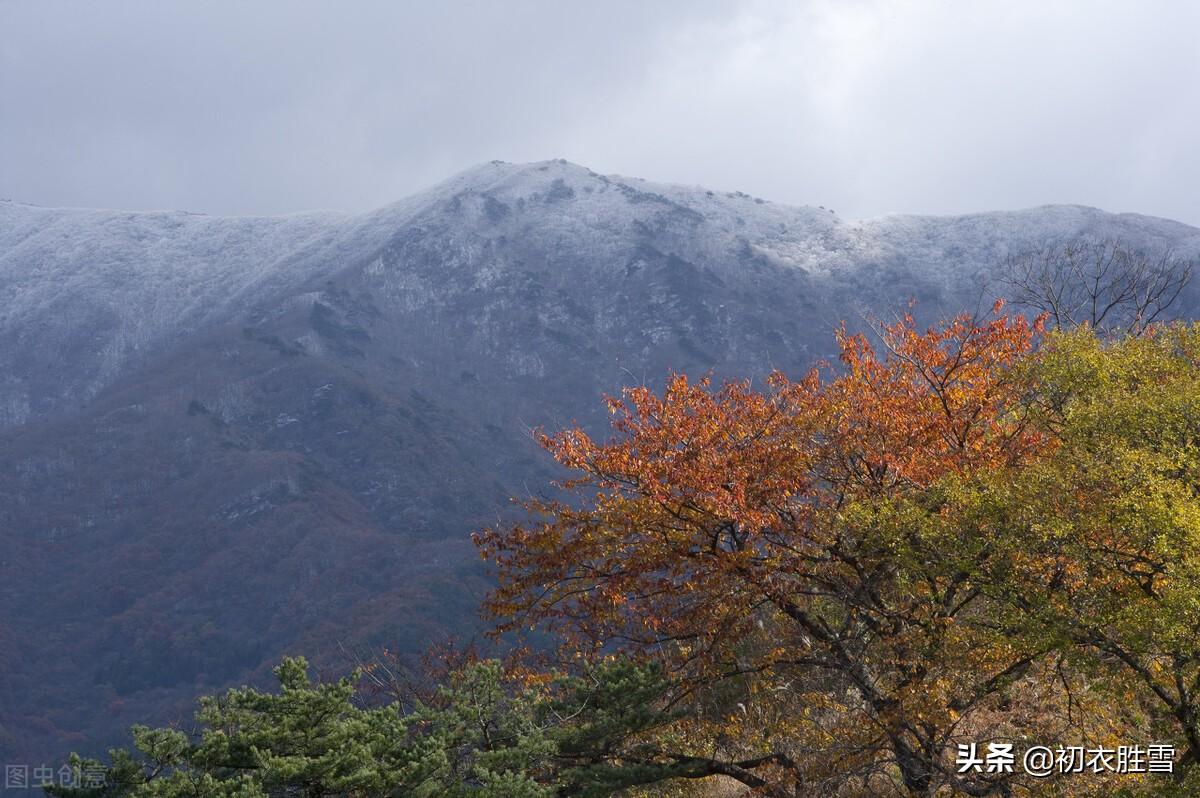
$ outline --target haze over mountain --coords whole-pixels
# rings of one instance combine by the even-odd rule
[[[1091,235],[1190,258],[1200,255],[1200,230],[1173,221],[1070,205],[955,217],[894,216],[850,222],[823,208],[785,206],[741,194],[604,176],[562,160],[524,165],[491,162],[401,202],[360,216],[326,212],[271,218],[221,218],[177,212],[140,213],[44,208],[0,201],[0,760],[38,764],[73,748],[100,749],[133,720],[186,718],[193,695],[261,675],[284,651],[336,658],[338,646],[383,645],[412,651],[450,631],[467,638],[478,628],[474,607],[488,580],[469,543],[469,533],[510,511],[507,497],[543,491],[555,472],[528,435],[531,426],[603,425],[602,396],[630,383],[658,383],[668,370],[757,378],[775,367],[793,374],[832,354],[837,321],[898,312],[913,298],[926,319],[980,307],[1000,292],[994,271],[1007,255],[1055,240]],[[1200,297],[1193,285],[1178,307],[1193,316]]]

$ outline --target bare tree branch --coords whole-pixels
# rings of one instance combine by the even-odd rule
[[[1066,328],[1086,324],[1106,336],[1141,335],[1152,323],[1169,319],[1168,311],[1176,302],[1191,279],[1195,262],[1177,258],[1171,252],[1150,253],[1130,247],[1115,239],[1094,240],[1081,238],[1061,243],[1054,243],[1010,257],[1004,265],[1000,282],[1008,289],[1011,302],[1047,315],[1050,326]]]

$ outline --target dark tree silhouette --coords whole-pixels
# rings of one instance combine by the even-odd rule
[[[1054,243],[1013,256],[1006,261],[1000,281],[1008,290],[1011,302],[1046,314],[1048,326],[1071,327],[1086,324],[1105,335],[1138,335],[1154,322],[1169,320],[1168,312],[1190,281],[1195,263],[1174,256],[1169,252],[1152,253],[1132,248],[1115,239],[1078,239],[1063,243]]]

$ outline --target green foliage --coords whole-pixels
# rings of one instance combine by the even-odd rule
[[[304,659],[287,659],[275,670],[280,690],[272,694],[245,687],[200,700],[195,736],[175,729],[133,728],[133,750],[112,750],[108,765],[74,756],[71,763],[79,773],[102,774],[102,779],[75,788],[51,787],[49,793],[66,798],[179,798],[196,795],[242,798],[279,795],[326,796],[411,796],[415,798],[545,798],[558,794],[608,796],[625,786],[662,780],[675,765],[655,763],[646,749],[630,741],[670,719],[658,708],[665,688],[656,668],[627,662],[603,662],[577,677],[556,677],[551,681],[526,687],[507,677],[500,664],[486,660],[454,672],[431,700],[406,710],[397,702],[370,708],[356,699],[358,673],[335,682],[312,683]]]
[[[1017,622],[1029,633],[1042,633],[1060,649],[1088,655],[1127,704],[1145,700],[1158,720],[1154,728],[1188,751],[1189,762],[1200,758],[1200,520],[1200,325],[1172,325],[1143,336],[1105,342],[1086,329],[1054,334],[1029,366],[1037,389],[1034,397],[1042,426],[1053,433],[1058,445],[1053,455],[1011,477],[995,501],[998,537],[1012,547],[1011,570],[998,583],[1006,604],[1018,610]]]

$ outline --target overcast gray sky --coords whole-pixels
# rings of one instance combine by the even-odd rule
[[[0,0],[0,196],[40,204],[264,214],[319,208],[362,210],[385,204],[484,160],[526,161],[562,157],[601,171],[745,192],[779,201],[832,207],[849,219],[891,212],[956,213],[1070,202],[1161,215],[1200,225],[1200,1],[843,0],[839,2],[461,2],[90,0]]]

